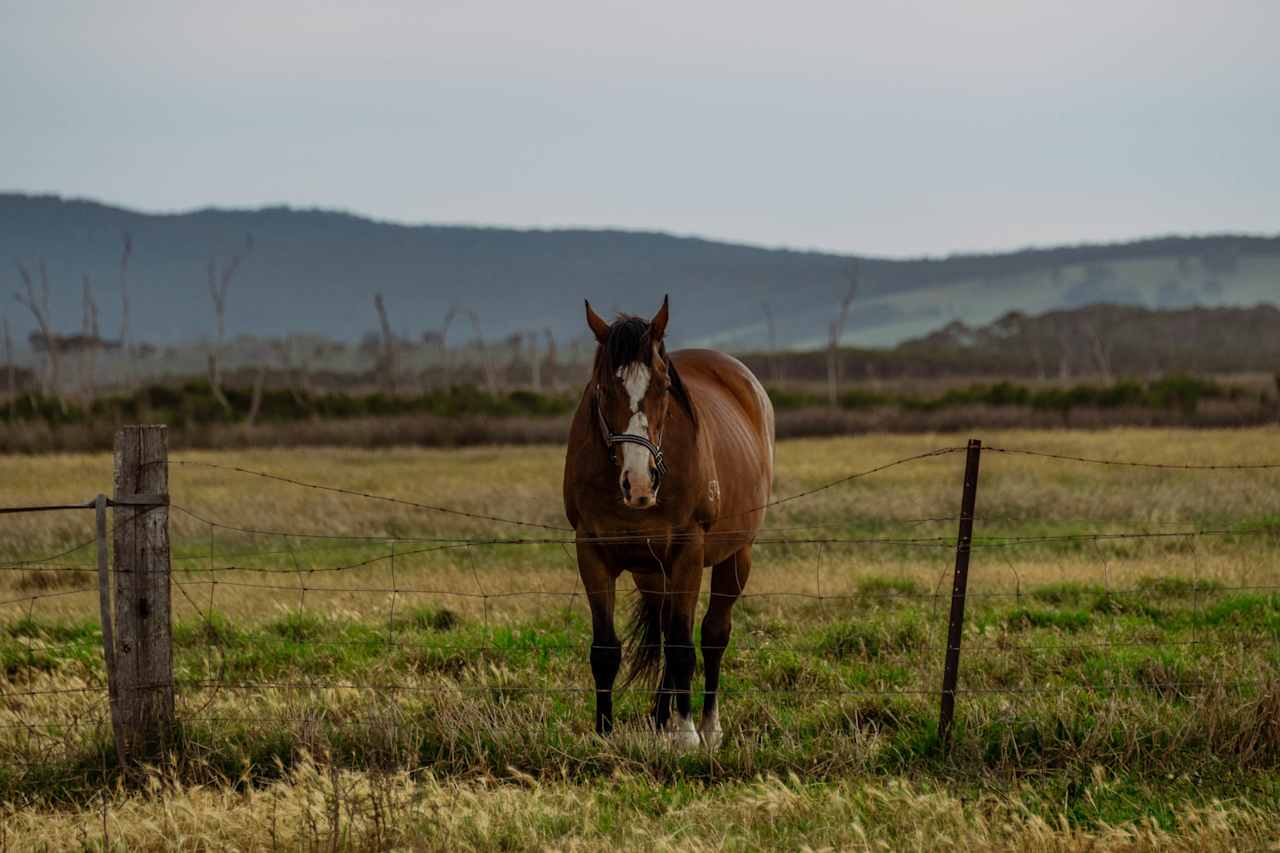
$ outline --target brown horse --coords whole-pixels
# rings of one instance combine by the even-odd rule
[[[576,533],[577,562],[592,614],[593,643],[590,657],[596,692],[595,731],[605,735],[613,729],[612,693],[623,652],[614,625],[616,580],[623,571],[631,572],[639,593],[627,649],[633,656],[627,680],[655,676],[663,663],[652,714],[658,731],[670,731],[683,747],[720,741],[717,698],[721,661],[730,637],[732,608],[748,580],[752,546],[770,496],[774,455],[774,411],[762,386],[744,365],[726,354],[698,348],[667,354],[663,342],[669,315],[667,299],[651,322],[623,315],[609,325],[586,304],[587,322],[598,343],[593,373],[572,421],[564,477],[565,512]],[[702,625],[705,688],[702,723],[695,729],[691,712],[691,683],[696,663],[692,627],[704,568],[712,567],[710,600]]]

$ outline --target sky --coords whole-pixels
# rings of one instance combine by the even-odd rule
[[[271,205],[332,208],[399,222],[659,230],[757,244],[899,257],[1222,231],[1276,233],[1280,223],[1280,56],[1275,47],[1280,5],[1268,0],[1057,2],[812,2],[575,0],[360,3],[0,0],[0,190],[64,194],[151,211]]]

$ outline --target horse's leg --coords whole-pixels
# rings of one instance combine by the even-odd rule
[[[671,677],[671,670],[664,664],[655,697],[655,701],[652,713],[655,729],[662,732],[668,724],[671,716],[672,701],[674,693],[674,683]]]
[[[666,668],[670,684],[669,693],[675,706],[675,712],[671,720],[671,728],[676,741],[681,747],[693,747],[698,745],[698,734],[692,719],[691,700],[691,685],[696,663],[696,655],[693,638],[693,624],[702,575],[702,548],[700,543],[690,543],[681,550],[674,561],[669,582],[669,616],[664,627],[665,635]]]
[[[650,665],[662,667],[657,684],[651,714],[656,730],[661,732],[669,722],[674,688],[670,667],[666,665],[663,639],[670,619],[672,598],[669,592],[669,581],[664,572],[651,572],[632,575],[643,605],[639,612],[638,642],[645,645],[634,649],[642,673]]]
[[[701,646],[703,654],[705,675],[705,688],[702,718],[699,732],[704,743],[713,749],[719,744],[722,735],[719,723],[718,692],[721,662],[730,638],[732,626],[732,610],[748,579],[751,567],[751,548],[747,546],[713,567],[710,602],[702,623]]]
[[[601,735],[609,735],[613,726],[613,712],[612,691],[622,658],[621,646],[615,630],[613,617],[615,604],[617,572],[610,569],[603,560],[598,548],[579,543],[577,547],[579,572],[585,588],[592,618],[592,643],[590,658],[596,693],[595,731]]]

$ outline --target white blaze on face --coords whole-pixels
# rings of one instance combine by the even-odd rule
[[[637,444],[625,443],[620,445],[622,460],[622,467],[619,477],[620,490],[625,479],[630,485],[630,506],[652,506],[656,496],[649,473],[653,458],[648,450]],[[648,365],[637,362],[618,369],[616,374],[622,381],[628,395],[631,414],[625,433],[649,439],[648,420],[641,407],[650,383],[651,375]],[[634,503],[644,499],[644,504]]]

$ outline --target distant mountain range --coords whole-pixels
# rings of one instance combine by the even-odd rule
[[[237,254],[242,259],[227,294],[226,335],[282,336],[300,332],[353,341],[378,327],[372,295],[382,292],[395,333],[414,340],[439,330],[451,308],[476,314],[480,334],[491,341],[519,333],[551,331],[562,342],[583,336],[582,298],[604,311],[653,312],[666,292],[672,294],[672,342],[709,344],[736,351],[821,347],[855,268],[855,259],[835,254],[754,247],[658,233],[605,230],[533,230],[387,223],[331,211],[277,207],[254,210],[202,210],[178,214],[144,214],[90,201],[0,193],[0,308],[22,342],[34,327],[28,312],[10,296],[22,287],[16,265],[48,264],[51,314],[58,333],[80,331],[82,280],[87,275],[97,297],[103,337],[114,337],[119,323],[122,234],[133,238],[130,278],[133,339],[172,344],[212,337],[214,324],[207,278],[211,258],[219,275]],[[889,346],[957,322],[982,325],[1011,310],[1034,313],[1098,303],[1132,304],[1154,308],[1251,305],[1280,302],[1280,236],[1219,235],[1025,250],[1009,253],[906,260],[856,258],[857,291],[843,341],[853,346]],[[450,340],[474,339],[473,323],[460,320],[450,330]]]

